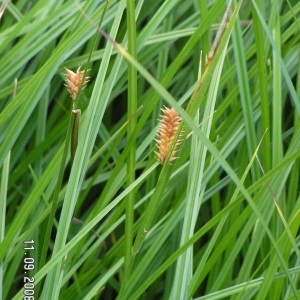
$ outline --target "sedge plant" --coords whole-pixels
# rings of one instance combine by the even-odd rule
[[[299,235],[300,211],[299,183],[300,129],[300,68],[299,59],[300,5],[297,0],[206,1],[150,1],[138,0],[82,1],[78,0],[52,1],[32,1],[2,1],[0,11],[0,183],[0,299],[121,299],[300,299],[299,273],[300,267]]]

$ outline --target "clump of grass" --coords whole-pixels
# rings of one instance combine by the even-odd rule
[[[22,299],[34,294],[36,299],[105,299],[109,300],[162,299],[299,299],[299,165],[300,147],[299,96],[300,92],[299,59],[299,25],[296,18],[299,8],[297,1],[273,1],[252,1],[250,6],[242,5],[242,0],[236,1],[230,11],[225,6],[232,1],[215,0],[208,7],[205,1],[177,3],[171,1],[139,2],[136,8],[128,1],[78,1],[83,5],[74,5],[74,1],[57,1],[56,6],[42,0],[29,6],[21,4],[26,1],[9,1],[1,22],[0,45],[0,144],[0,299]],[[163,108],[157,140],[157,155],[152,150],[161,100],[170,108]],[[78,66],[82,63],[92,69],[93,85],[81,92],[88,80]],[[82,220],[84,227],[71,224],[73,215]],[[177,138],[182,125],[176,112],[180,113],[186,133]],[[199,63],[199,51],[209,61],[202,67]],[[34,240],[34,249],[24,253],[24,246]],[[26,275],[35,282],[24,282],[24,268],[29,269]],[[137,75],[127,71],[130,65],[137,69]],[[173,167],[168,163],[180,155]],[[99,19],[99,28],[92,28]],[[69,163],[69,143],[72,150]],[[186,142],[181,150],[180,140]],[[159,162],[152,163],[155,155]],[[205,123],[199,129],[200,120]]]
[[[156,140],[157,144],[158,152],[155,152],[160,163],[163,164],[167,157],[168,152],[171,146],[177,130],[179,126],[181,119],[178,114],[173,108],[169,108],[165,107],[162,109],[163,115],[162,113],[161,123],[160,127],[158,131],[158,137]],[[176,149],[180,142],[180,140],[177,140],[172,150],[170,157],[169,162],[173,161],[176,159],[175,155],[177,151]]]

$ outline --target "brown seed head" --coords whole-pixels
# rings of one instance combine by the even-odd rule
[[[66,82],[65,86],[66,86],[71,96],[73,101],[75,101],[79,92],[80,87],[82,82],[82,89],[86,87],[87,82],[89,81],[89,77],[84,77],[84,71],[80,71],[80,66],[75,73],[72,71],[66,68],[65,67],[66,71],[65,77],[66,75]]]
[[[176,111],[172,108],[164,107],[162,110],[163,114],[160,121],[161,121],[160,127],[158,131],[158,138],[156,139],[158,150],[156,153],[159,161],[163,164],[167,156],[168,152],[180,123],[181,119]],[[175,144],[173,149],[169,160],[170,162],[176,159],[175,155],[177,151],[176,148],[179,145],[180,141],[179,139]]]

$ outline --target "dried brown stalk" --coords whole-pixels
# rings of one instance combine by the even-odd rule
[[[177,130],[179,126],[181,119],[176,111],[172,108],[165,107],[162,109],[163,115],[162,113],[161,123],[160,127],[158,131],[158,138],[156,139],[158,150],[158,152],[155,152],[157,156],[159,161],[163,164],[166,159],[169,150],[171,146]],[[180,142],[180,140],[177,140],[171,153],[169,161],[170,162],[176,159],[175,155],[177,151],[176,149]]]
[[[9,0],[5,0],[7,1],[3,1],[3,3],[0,8],[0,19],[1,19],[4,12],[8,4]]]
[[[214,56],[220,43],[222,37],[226,29],[227,24],[230,18],[230,13],[232,5],[232,0],[230,0],[226,10],[225,12],[219,28],[217,32],[216,36],[211,49],[209,53],[207,58],[206,65],[210,63]]]
[[[75,101],[79,92],[80,88],[83,89],[85,88],[88,81],[89,81],[89,77],[85,77],[84,75],[84,71],[80,71],[80,66],[75,73],[72,71],[66,68],[66,75],[65,73],[67,83],[65,85],[67,88],[73,101]]]

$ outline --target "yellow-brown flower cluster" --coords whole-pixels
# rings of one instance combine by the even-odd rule
[[[80,87],[82,89],[86,87],[87,82],[89,81],[89,77],[85,77],[84,75],[84,71],[80,71],[80,67],[79,67],[76,72],[76,73],[66,68],[66,75],[65,73],[66,78],[66,82],[65,86],[66,86],[71,97],[73,101],[75,101],[78,95]]]
[[[176,111],[172,108],[163,107],[162,111],[163,113],[160,121],[161,123],[158,132],[158,136],[156,140],[157,144],[158,152],[155,152],[157,156],[159,161],[163,164],[167,156],[169,150],[171,146],[177,130],[179,126],[181,119]],[[176,159],[175,155],[177,151],[176,149],[180,142],[180,140],[177,140],[171,153],[169,161],[170,162]]]

